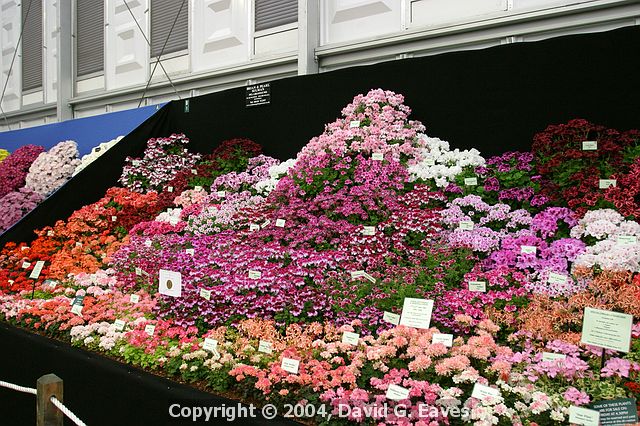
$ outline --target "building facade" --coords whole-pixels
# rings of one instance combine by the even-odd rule
[[[2,97],[0,116],[0,131],[9,130],[143,106],[301,74],[323,72],[345,67],[467,49],[477,49],[511,43],[535,41],[563,35],[602,31],[640,24],[640,1],[602,0],[0,0],[0,61]]]

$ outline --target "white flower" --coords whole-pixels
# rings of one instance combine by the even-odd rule
[[[525,412],[528,411],[528,406],[522,402],[520,401],[516,401],[514,404],[514,408],[517,410],[521,412]]]
[[[74,176],[85,168],[111,148],[123,138],[123,136],[120,136],[110,141],[101,143],[99,146],[93,148],[90,153],[82,157],[81,162],[75,169],[73,173]]]
[[[25,187],[45,197],[60,188],[67,180],[71,178],[74,170],[80,164],[79,155],[76,142],[72,141],[62,141],[46,152],[41,153],[32,164],[25,179]]]
[[[290,159],[277,165],[271,166],[268,171],[270,178],[265,180],[260,181],[254,184],[253,187],[260,195],[266,196],[275,189],[278,183],[282,177],[286,175],[289,169],[293,167],[296,163],[297,159]]]
[[[165,222],[174,224],[179,222],[182,209],[180,208],[170,208],[164,212],[158,215],[154,220],[160,222]]]
[[[411,181],[420,180],[433,180],[436,186],[442,188],[447,186],[449,182],[454,181],[456,176],[462,172],[465,167],[473,167],[485,164],[485,160],[476,149],[460,151],[458,148],[453,151],[449,151],[449,143],[436,138],[431,138],[425,135],[420,135],[424,147],[419,149],[421,161],[417,164],[411,165],[408,169]]]
[[[563,421],[565,420],[565,416],[559,411],[555,410],[552,410],[550,414],[551,419],[555,421]]]

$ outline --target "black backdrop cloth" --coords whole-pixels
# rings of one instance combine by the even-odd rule
[[[574,118],[581,118],[622,130],[640,127],[640,25],[607,32],[560,37],[533,43],[515,43],[482,50],[464,51],[433,56],[395,61],[273,81],[271,85],[271,105],[245,107],[245,88],[237,88],[189,99],[189,112],[185,113],[184,101],[172,101],[0,237],[0,247],[9,241],[31,241],[34,237],[32,230],[54,224],[56,220],[67,218],[73,211],[102,197],[107,189],[116,183],[127,155],[140,156],[149,137],[167,136],[173,132],[184,132],[191,140],[191,149],[208,154],[223,140],[245,136],[263,145],[266,154],[283,160],[293,157],[310,139],[323,131],[325,124],[333,121],[356,94],[375,88],[381,88],[403,94],[407,105],[413,109],[412,118],[424,122],[429,135],[450,141],[452,147],[478,149],[486,156],[513,150],[528,150],[533,136],[549,124],[562,123]]]
[[[512,150],[528,150],[533,135],[549,124],[565,122],[572,118],[582,118],[621,130],[640,127],[640,26],[607,32],[562,37],[534,43],[517,43],[483,50],[467,51],[396,61],[271,82],[271,105],[245,108],[245,88],[239,88],[190,99],[189,112],[185,112],[184,101],[171,102],[64,186],[0,238],[0,247],[9,241],[32,241],[34,230],[68,217],[73,211],[102,197],[107,189],[116,183],[126,156],[138,156],[143,152],[147,139],[182,131],[191,139],[191,149],[207,154],[224,139],[248,137],[263,145],[266,154],[282,159],[293,157],[308,140],[322,132],[325,124],[334,120],[355,95],[377,87],[405,94],[406,102],[413,110],[412,118],[424,122],[429,135],[450,141],[453,147],[466,148],[476,147],[486,156]],[[167,399],[173,397],[191,398],[197,392],[88,353],[1,324],[0,379],[32,387],[39,375],[54,372],[67,380],[67,400],[91,425],[164,424]],[[33,421],[6,423],[6,414],[21,415],[35,410],[33,397],[0,390],[2,424],[29,424]],[[100,417],[91,416],[92,411],[101,412]]]
[[[37,379],[45,374],[54,373],[64,380],[64,404],[89,426],[142,426],[220,424],[265,425],[266,419],[245,419],[229,422],[220,419],[194,423],[183,419],[175,419],[169,416],[169,407],[175,403],[185,407],[189,404],[221,407],[237,406],[237,402],[214,396],[120,363],[48,338],[26,332],[0,322],[0,380],[35,389]],[[36,398],[32,395],[18,392],[0,387],[0,426],[17,426],[36,425]],[[297,423],[281,418],[268,422],[274,425],[294,425]],[[67,419],[65,424],[72,425]]]

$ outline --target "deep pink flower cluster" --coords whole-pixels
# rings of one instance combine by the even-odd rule
[[[276,243],[256,244],[255,239],[244,241],[230,230],[213,236],[202,236],[195,240],[190,237],[181,237],[174,235],[158,235],[153,238],[151,248],[146,245],[147,237],[132,237],[131,243],[113,256],[113,266],[119,271],[118,280],[125,289],[141,288],[155,289],[159,268],[182,273],[182,298],[160,297],[158,312],[162,318],[173,318],[179,325],[193,325],[197,322],[211,326],[221,325],[242,318],[274,318],[282,322],[289,322],[298,317],[317,318],[322,314],[326,317],[330,311],[329,299],[313,283],[322,281],[327,270],[336,268],[341,259],[334,253],[317,253],[312,251],[287,249]],[[211,291],[211,300],[207,300],[199,295],[202,289]],[[145,274],[136,276],[135,268],[140,268]],[[188,254],[187,248],[193,248],[194,254]],[[258,278],[253,278],[252,271],[259,274]]]
[[[398,194],[404,189],[404,184],[408,179],[408,173],[401,164],[393,160],[382,162],[365,158],[361,155],[341,157],[330,154],[317,156],[299,160],[289,174],[281,180],[269,199],[276,207],[271,220],[284,219],[290,223],[284,236],[271,226],[272,238],[282,238],[292,245],[309,244],[317,247],[319,243],[335,246],[351,228],[348,224],[355,225],[364,224],[373,226],[389,217],[389,212],[395,208]]]
[[[426,294],[427,298],[439,301],[434,308],[433,319],[436,323],[456,334],[463,333],[468,334],[482,321],[486,319],[485,307],[490,306],[495,306],[508,312],[517,312],[522,306],[522,300],[527,298],[528,290],[524,287],[528,280],[526,274],[507,266],[501,266],[484,273],[478,265],[474,270],[464,276],[464,280],[459,287],[452,289],[437,288]],[[486,282],[486,291],[470,291],[469,282]],[[465,321],[460,321],[460,316],[466,317]]]
[[[0,197],[4,196],[23,187],[25,183],[25,179],[32,164],[40,154],[45,151],[43,147],[34,145],[27,145],[19,148],[7,157],[2,163],[0,169]]]

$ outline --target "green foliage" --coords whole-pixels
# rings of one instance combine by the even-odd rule
[[[166,351],[162,347],[158,347],[154,352],[148,353],[142,348],[126,344],[122,344],[121,350],[116,350],[117,353],[120,353],[126,362],[133,365],[139,366],[146,369],[156,370],[159,368],[158,359],[166,355]]]
[[[52,299],[56,296],[54,294],[41,290],[36,290],[34,293],[33,299],[40,299],[47,300]],[[28,298],[32,298],[30,296],[30,294]]]

